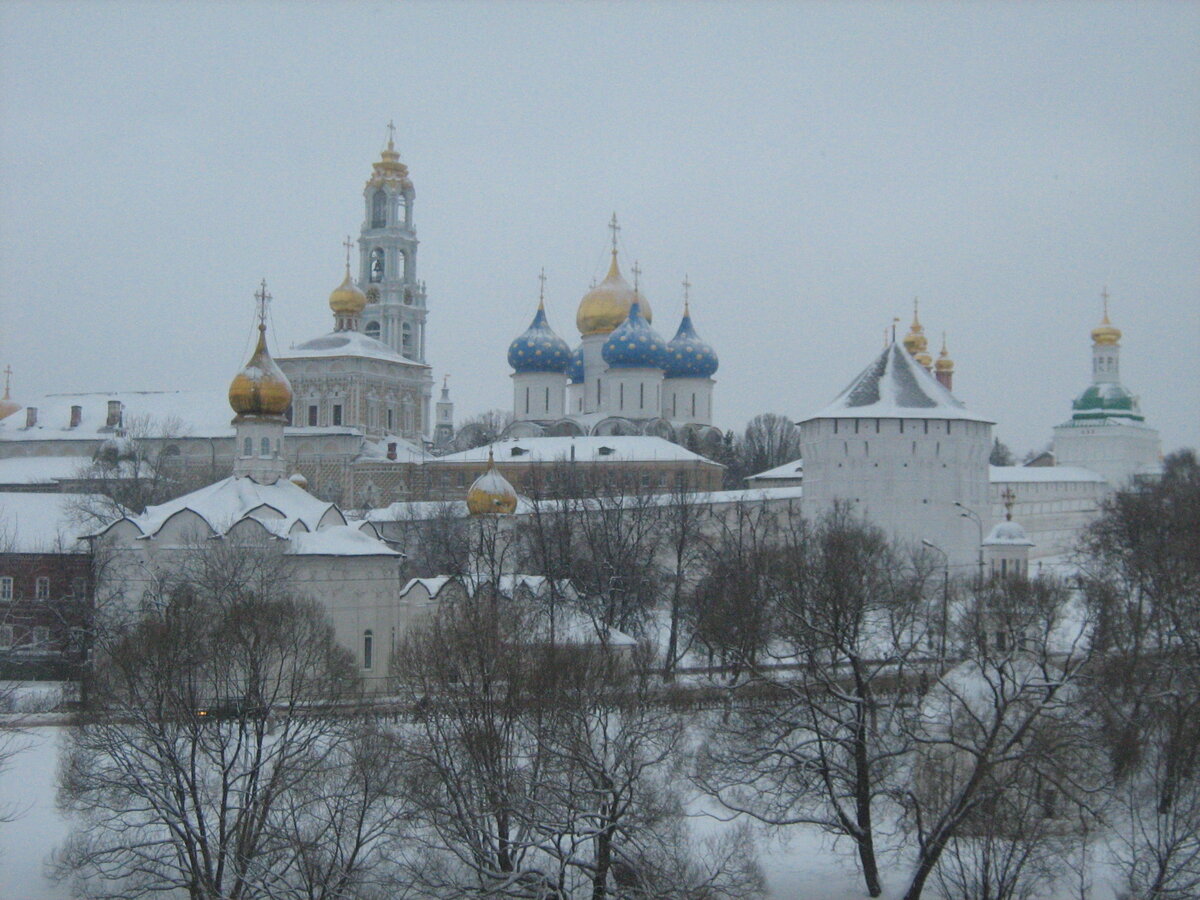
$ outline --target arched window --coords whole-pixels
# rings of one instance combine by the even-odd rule
[[[382,281],[384,276],[384,249],[376,247],[370,252],[370,262],[369,281],[373,283]]]
[[[248,457],[252,455],[253,451],[253,447],[252,438],[248,437],[244,438],[243,452],[243,456]]]
[[[270,439],[266,437],[262,437],[260,445],[260,455],[263,457],[271,457],[271,446]]]
[[[372,218],[371,227],[376,228],[381,228],[386,226],[386,198],[385,193],[381,190],[377,190],[373,197],[372,204]]]
[[[363,669],[373,669],[373,631],[369,629],[363,633]]]
[[[408,207],[407,200],[402,194],[397,197],[396,212],[396,223],[404,226],[407,222]]]
[[[397,271],[400,278],[403,279],[406,277],[407,269],[407,254],[402,250],[398,252],[397,263]]]
[[[413,349],[413,332],[411,323],[405,322],[402,326],[402,351],[405,356],[411,356]]]
[[[364,331],[367,336],[379,340],[381,331],[380,323],[376,321],[372,321],[367,323],[366,323]]]

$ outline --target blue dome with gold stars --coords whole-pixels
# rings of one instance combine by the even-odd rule
[[[571,354],[567,369],[567,374],[572,384],[582,384],[585,380],[585,368],[583,354],[583,348],[581,343]]]
[[[539,304],[538,310],[529,328],[511,343],[508,352],[508,362],[517,374],[532,373],[566,373],[571,352],[566,342],[549,327],[543,304]]]
[[[717,370],[719,365],[718,357],[712,347],[698,336],[695,330],[687,306],[676,334],[667,346],[667,360],[664,373],[666,378],[711,378]]]
[[[639,301],[635,299],[631,306],[627,319],[613,331],[602,347],[603,360],[612,368],[664,368],[666,363],[666,343],[641,315]]]

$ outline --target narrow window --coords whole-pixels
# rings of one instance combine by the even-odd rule
[[[394,427],[394,413],[393,409],[389,408],[386,412],[387,426],[388,431],[391,432]]]
[[[0,627],[0,650],[8,650],[12,648],[13,640],[13,627],[10,625],[4,625]]]
[[[836,435],[839,431],[839,420],[835,418],[834,423],[834,428],[833,433]]]
[[[373,632],[369,629],[364,632],[363,641],[363,668],[368,670],[373,668]]]
[[[545,391],[544,406],[547,413],[549,412],[549,407],[550,389],[546,386]]]
[[[318,422],[318,405],[308,405],[308,416],[307,421],[309,426],[316,426]]]
[[[373,197],[372,204],[372,228],[381,228],[386,226],[386,198],[385,193],[381,190],[377,190]]]
[[[860,420],[856,419],[854,421],[854,430],[855,434],[859,434],[860,424]]]
[[[639,408],[640,410],[645,408],[645,384],[642,382],[639,386]]]
[[[951,435],[951,430],[952,424],[950,420],[946,420],[946,431],[947,435]]]
[[[619,387],[619,409],[623,410],[624,392],[624,384],[620,382]]]
[[[0,601],[11,601],[13,598],[13,577],[0,577]]]
[[[35,599],[43,601],[50,599],[50,579],[45,576],[38,576],[35,582]]]
[[[677,418],[677,394],[672,393],[672,405],[671,414],[672,418]]]
[[[342,404],[334,404],[332,412],[332,423],[334,426],[338,426],[342,425]]]
[[[530,388],[526,386],[525,394],[524,411],[527,415],[529,413],[530,405]]]
[[[247,437],[244,439],[243,450],[243,456],[248,457],[252,455],[253,449],[252,438]]]
[[[597,378],[596,383],[596,402],[598,406],[600,404],[601,394],[601,383],[599,378]]]
[[[880,434],[880,419],[876,417],[875,422],[875,430],[876,434]]]
[[[691,399],[691,415],[693,419],[696,417],[696,395],[697,394],[693,393]]]
[[[265,458],[269,458],[271,455],[271,448],[270,439],[266,437],[261,439],[260,446],[260,455]]]
[[[370,252],[369,273],[369,281],[373,283],[377,283],[382,281],[384,276],[384,249],[376,247]]]

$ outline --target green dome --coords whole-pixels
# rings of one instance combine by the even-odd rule
[[[1072,419],[1076,421],[1112,418],[1123,418],[1139,422],[1144,421],[1136,398],[1117,382],[1090,385],[1072,404],[1073,412]]]

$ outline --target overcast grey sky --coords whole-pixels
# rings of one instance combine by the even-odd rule
[[[429,285],[429,357],[438,379],[448,371],[460,416],[512,403],[505,348],[534,313],[540,267],[546,267],[549,321],[573,345],[575,307],[592,279],[603,275],[609,214],[619,213],[624,261],[640,260],[657,327],[669,339],[678,322],[684,273],[690,276],[696,327],[719,351],[716,424],[737,428],[761,410],[801,417],[825,405],[876,353],[893,315],[907,325],[916,295],[934,348],[945,329],[957,367],[956,395],[998,421],[997,433],[1019,451],[1044,444],[1090,376],[1090,339],[1107,283],[1114,322],[1123,329],[1123,376],[1168,449],[1200,441],[1200,3],[642,3],[0,3],[0,363],[14,366],[16,399],[48,391],[224,386],[247,354],[256,283],[269,280],[277,349],[331,329],[326,297],[341,279],[343,237],[361,227],[363,186],[391,118],[415,187],[419,274]]]

